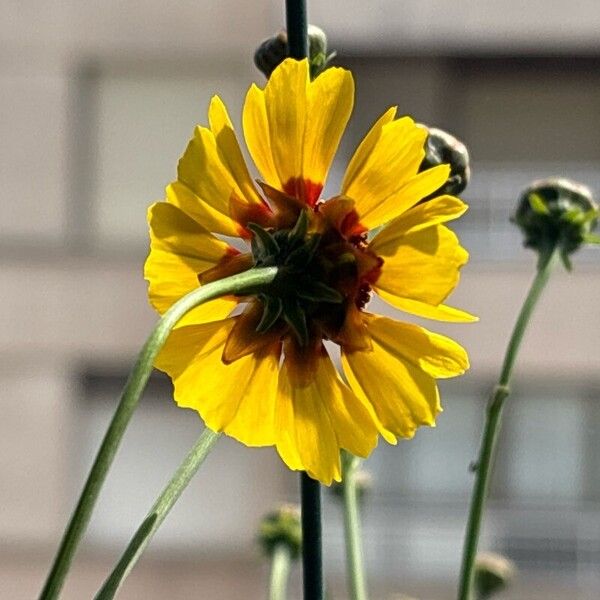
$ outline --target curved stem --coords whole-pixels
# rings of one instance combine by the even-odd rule
[[[179,300],[162,316],[145,343],[139,355],[122,393],[119,403],[99,449],[73,514],[65,531],[58,551],[44,587],[40,595],[40,600],[53,600],[58,597],[78,545],[87,527],[98,496],[127,426],[152,371],[155,358],[166,341],[170,332],[180,319],[192,309],[199,305],[222,296],[242,293],[249,288],[269,284],[275,277],[278,271],[274,266],[269,268],[253,269],[240,274],[207,284],[191,292]]]
[[[345,541],[346,551],[347,575],[351,600],[367,600],[368,596],[367,592],[363,557],[358,495],[355,474],[361,462],[358,458],[344,451],[342,458],[342,479]]]
[[[273,553],[269,589],[269,600],[286,600],[287,594],[287,587],[291,564],[291,558],[289,548],[284,544],[278,544],[275,548]]]
[[[557,257],[556,250],[541,255],[537,272],[514,327],[506,352],[500,377],[489,401],[480,451],[475,469],[475,480],[473,489],[465,538],[458,593],[458,600],[471,600],[474,577],[474,568],[484,509],[488,493],[491,469],[493,464],[504,403],[510,392],[509,385],[513,369],[521,343],[532,313],[547,282]]]
[[[309,477],[306,473],[301,472],[301,507],[303,578],[304,600],[323,600],[322,545],[321,506],[321,492],[319,482]]]
[[[137,562],[153,536],[172,508],[181,494],[205,459],[221,434],[206,428],[196,443],[161,494],[136,532],[118,563],[97,594],[94,600],[112,600],[115,596],[122,584]]]

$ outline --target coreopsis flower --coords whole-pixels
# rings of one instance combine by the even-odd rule
[[[473,321],[473,316],[443,303],[458,282],[460,269],[468,255],[444,222],[457,218],[467,209],[460,199],[446,195],[418,203],[448,180],[449,166],[439,165],[419,173],[427,132],[407,117],[395,119],[395,107],[382,114],[358,147],[346,170],[339,195],[324,201],[321,196],[326,177],[353,106],[354,84],[350,71],[331,67],[311,82],[307,62],[287,59],[274,71],[264,89],[251,85],[243,109],[243,128],[247,147],[261,177],[254,185],[223,101],[215,96],[209,105],[209,127],[198,127],[178,165],[177,180],[167,187],[165,200],[149,208],[151,250],[145,266],[151,304],[161,313],[196,286],[257,266],[278,265],[278,275],[272,284],[247,296],[220,298],[193,310],[176,326],[155,364],[172,377],[177,405],[196,410],[210,429],[224,432],[248,446],[274,446],[289,469],[303,470],[326,485],[340,478],[340,448],[365,458],[376,446],[379,434],[390,443],[412,436],[420,425],[433,425],[441,409],[436,379],[460,375],[469,367],[466,353],[456,342],[422,327],[369,313],[366,308],[374,291],[397,309],[422,317],[447,321]],[[323,342],[339,345],[346,384],[338,372]],[[228,235],[244,240],[248,250],[240,252],[225,241]],[[380,229],[371,239],[368,232]]]

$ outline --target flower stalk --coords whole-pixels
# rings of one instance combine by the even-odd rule
[[[254,269],[205,285],[189,293],[174,304],[160,319],[141,350],[123,391],[118,405],[97,454],[73,514],[66,529],[58,551],[44,587],[40,595],[40,600],[53,600],[58,598],[75,553],[88,524],[99,494],[109,469],[114,459],[122,438],[152,371],[154,361],[178,321],[192,309],[208,301],[227,295],[241,293],[248,288],[267,284],[273,281],[277,273],[277,267]]]
[[[320,484],[303,472],[301,476],[301,496],[302,548],[304,600],[323,600],[322,545],[321,502]],[[286,0],[286,24],[290,57],[301,60],[308,56],[308,32],[306,4],[306,0]]]
[[[274,548],[272,558],[270,579],[269,588],[269,600],[286,600],[287,594],[287,587],[291,565],[291,556],[289,548],[284,544],[280,543]]]
[[[324,595],[322,565],[322,536],[321,513],[321,492],[319,482],[311,478],[304,471],[301,475],[301,506],[303,580],[304,600],[323,600]]]
[[[126,550],[96,596],[94,600],[112,600],[146,548],[154,534],[162,523],[209,453],[221,434],[207,428],[203,432],[151,509],[131,540]]]
[[[473,587],[475,572],[475,561],[485,505],[488,493],[491,471],[493,464],[505,401],[510,393],[510,382],[514,366],[523,337],[534,309],[547,282],[559,255],[558,247],[540,253],[537,272],[514,327],[506,352],[499,380],[494,389],[488,405],[480,452],[475,467],[475,478],[466,530],[458,593],[458,600],[471,600],[473,595]]]
[[[360,459],[346,452],[342,452],[342,485],[345,541],[348,585],[351,600],[368,600],[362,546],[362,537],[360,520],[358,490],[356,478],[357,470],[360,464]]]

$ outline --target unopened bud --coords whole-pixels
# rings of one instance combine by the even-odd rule
[[[280,31],[277,35],[263,41],[256,50],[254,56],[254,61],[257,68],[268,78],[276,67],[289,55],[287,36],[286,31]]]
[[[277,546],[282,545],[287,548],[292,559],[296,559],[300,555],[302,535],[300,517],[300,510],[297,505],[289,504],[285,504],[264,516],[259,527],[258,540],[265,554],[271,558]]]
[[[289,56],[289,51],[287,33],[281,30],[278,34],[263,41],[255,52],[254,59],[255,64],[260,71],[268,78],[279,64]],[[320,28],[314,25],[308,25],[308,39],[310,72],[311,78],[315,77],[326,68],[331,59],[335,56],[335,52],[327,55],[327,38],[325,32]]]
[[[442,164],[450,164],[450,176],[444,185],[426,199],[444,194],[457,195],[464,191],[470,179],[470,163],[468,150],[462,142],[452,135],[441,129],[420,125],[428,130],[428,136],[425,146],[426,155],[421,164],[419,171],[424,171],[432,167]]]
[[[482,553],[477,556],[475,564],[475,588],[478,600],[484,600],[491,597],[507,587],[513,580],[515,573],[515,567],[512,561],[501,555],[493,553]]]
[[[539,252],[546,253],[558,247],[565,263],[569,269],[568,255],[574,252],[587,242],[596,243],[593,231],[597,225],[599,213],[597,205],[593,200],[591,191],[586,186],[564,178],[550,178],[533,182],[521,195],[513,220],[524,233],[524,245]]]

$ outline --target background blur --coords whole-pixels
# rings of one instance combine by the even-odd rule
[[[221,93],[238,125],[242,100],[250,81],[264,82],[251,63],[257,43],[283,27],[283,2],[187,1],[168,4],[156,1],[3,0],[0,24],[0,391],[0,598],[15,600],[35,598],[134,356],[157,317],[148,306],[141,267],[147,251],[146,206],[161,197],[196,122],[205,122],[210,95]],[[473,366],[469,376],[443,387],[445,409],[436,430],[421,430],[413,441],[378,449],[368,464],[376,480],[364,514],[366,550],[374,599],[402,592],[432,600],[453,597],[471,479],[467,468],[477,449],[486,395],[499,368],[506,340],[532,275],[535,256],[525,251],[508,219],[519,191],[532,179],[560,173],[600,190],[600,15],[596,1],[531,1],[355,0],[309,3],[310,21],[324,27],[340,57],[337,63],[353,69],[357,85],[357,105],[330,182],[333,191],[348,155],[371,123],[391,103],[418,120],[451,130],[467,143],[472,153],[473,181],[465,196],[472,208],[456,227],[473,256],[452,303],[482,316],[479,325],[432,327],[450,333],[469,348]],[[506,419],[482,548],[503,552],[518,563],[519,577],[505,599],[597,598],[600,591],[600,357],[598,353],[600,274],[598,255],[586,250],[575,257],[573,274],[557,273],[549,285],[524,346]],[[287,472],[271,450],[249,450],[223,439],[190,486],[126,584],[122,599],[263,598],[267,569],[253,542],[257,520],[275,501],[297,500],[296,477]],[[91,598],[160,489],[202,429],[196,414],[174,408],[168,382],[156,377],[133,421],[65,590],[65,599]],[[344,597],[341,519],[336,503],[327,494],[326,549],[328,583],[339,599]],[[300,597],[296,579],[292,596]]]

